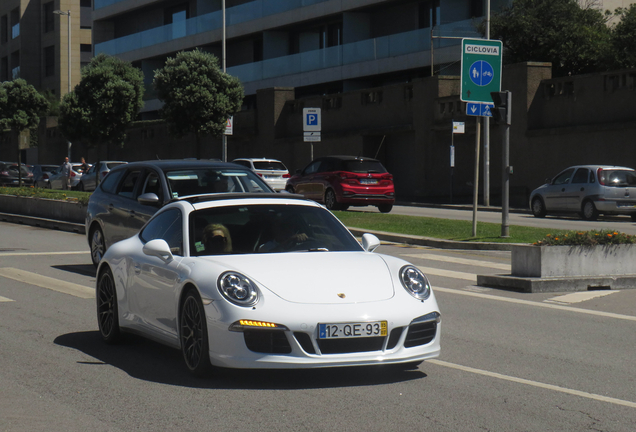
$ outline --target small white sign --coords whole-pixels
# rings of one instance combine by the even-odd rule
[[[229,116],[231,117],[226,121],[226,128],[224,134],[227,135],[233,135],[233,116]]]
[[[321,132],[321,108],[303,108],[303,131],[308,132]]]
[[[453,133],[456,134],[461,134],[465,133],[465,123],[463,122],[453,122]]]
[[[321,132],[304,132],[304,142],[320,142],[321,140]]]

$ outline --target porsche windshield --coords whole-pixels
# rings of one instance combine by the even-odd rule
[[[240,205],[199,210],[191,213],[190,220],[191,256],[230,254],[276,253],[299,251],[312,252],[339,251],[362,251],[362,247],[348,231],[329,211],[318,207],[298,205]]]

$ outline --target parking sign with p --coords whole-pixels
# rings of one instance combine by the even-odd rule
[[[303,108],[303,131],[310,132],[317,132],[321,131],[321,108]]]

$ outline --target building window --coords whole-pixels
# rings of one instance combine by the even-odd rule
[[[469,5],[470,10],[469,13],[471,18],[484,16],[484,5],[483,0],[472,0]]]
[[[342,22],[339,22],[320,27],[320,43],[319,48],[321,49],[329,47],[337,46],[342,44]]]
[[[3,44],[7,43],[8,39],[8,19],[7,15],[5,15],[0,18],[0,27],[1,37],[0,39],[2,44]]]
[[[263,60],[263,40],[264,39],[261,38],[254,40],[253,47],[253,60],[254,62],[258,62]]]
[[[12,39],[13,39],[17,38],[20,34],[20,22],[19,9],[14,9],[11,13],[11,23]]]
[[[92,0],[80,0],[80,6],[83,7],[87,7],[92,8]]]
[[[439,25],[439,21],[438,19],[439,15],[440,1],[438,0],[429,0],[420,2],[418,6],[419,22],[419,28],[429,28],[432,26]]]
[[[80,52],[87,53],[92,53],[92,45],[90,44],[81,44],[80,47]]]
[[[53,1],[43,4],[43,32],[46,33],[54,30],[54,12],[53,14],[54,7],[54,3]]]
[[[54,66],[55,68],[55,46],[53,45],[44,48],[44,73],[45,77],[49,77],[54,75],[55,71]]]
[[[6,56],[1,59],[0,64],[0,81],[7,81],[9,76],[9,67],[8,56],[7,58]]]
[[[11,79],[18,79],[20,76],[20,51],[16,51],[11,54]]]

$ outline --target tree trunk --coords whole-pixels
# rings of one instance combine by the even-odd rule
[[[18,177],[19,181],[18,186],[21,187],[22,185],[22,176],[21,169],[22,165],[21,160],[21,151],[18,144]]]

